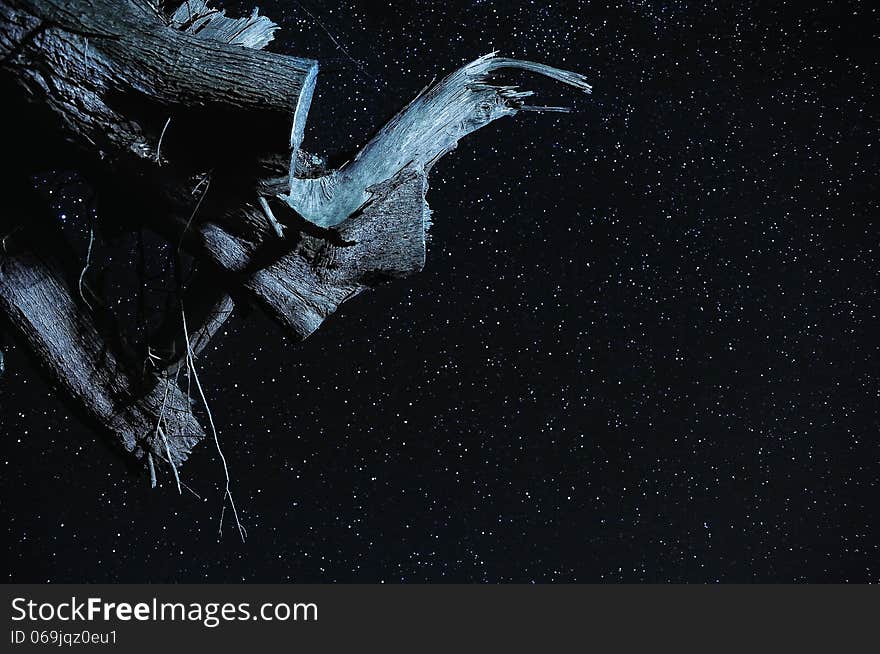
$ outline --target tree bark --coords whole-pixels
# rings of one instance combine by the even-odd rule
[[[53,111],[67,133],[89,148],[96,148],[105,157],[120,161],[132,156],[154,162],[165,115],[154,113],[156,121],[138,120],[138,104],[199,111],[204,116],[221,116],[229,135],[247,134],[249,139],[278,138],[278,128],[302,132],[318,69],[317,62],[206,39],[165,25],[144,0],[1,0],[0,5],[0,61],[19,84]],[[284,139],[271,141],[271,147],[283,151],[288,144]],[[301,116],[300,123],[291,127],[291,116]],[[193,135],[192,142],[197,145],[200,135]]]
[[[152,475],[156,460],[169,462],[175,472],[204,433],[192,415],[190,403],[174,381],[184,364],[207,344],[233,310],[233,299],[257,305],[298,338],[309,336],[343,301],[384,281],[418,272],[424,265],[430,214],[425,198],[430,167],[467,134],[499,118],[525,110],[559,110],[525,105],[529,93],[490,82],[490,74],[504,68],[528,69],[589,93],[590,87],[579,74],[487,54],[423,92],[372,138],[349,164],[331,172],[299,148],[318,69],[315,61],[261,51],[277,27],[265,17],[229,18],[198,0],[191,0],[167,16],[154,0],[0,0],[0,73],[31,105],[14,114],[9,157],[22,187],[41,165],[73,165],[89,179],[102,201],[102,222],[120,229],[147,226],[196,257],[209,282],[211,300],[193,308],[188,342],[176,328],[177,316],[167,316],[164,338],[170,343],[159,364],[141,370],[74,291],[70,272],[57,261],[52,245],[28,230],[15,237],[15,250],[0,251],[0,308],[63,391],[128,453],[147,462]],[[19,229],[21,211],[0,218],[3,236]],[[68,158],[63,164],[50,159],[63,151]],[[184,296],[177,307],[191,306]]]
[[[0,308],[8,321],[19,332],[50,376],[85,415],[115,436],[115,442],[126,453],[140,460],[148,453],[179,468],[204,433],[192,415],[189,401],[171,380],[153,375],[142,378],[125,365],[117,350],[101,334],[89,310],[85,310],[84,303],[75,301],[62,266],[45,245],[45,230],[38,236],[26,231],[7,244],[0,266]],[[165,437],[159,436],[160,423]]]

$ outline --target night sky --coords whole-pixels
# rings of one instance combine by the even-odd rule
[[[15,340],[5,342],[7,371],[0,381],[0,517],[5,580],[19,582],[809,582],[879,581],[880,369],[878,357],[877,92],[877,11],[864,3],[732,3],[732,7],[672,2],[347,2],[262,0],[260,10],[283,25],[271,50],[319,59],[322,68],[303,146],[339,164],[434,77],[492,50],[583,72],[595,87],[591,97],[524,74],[505,77],[540,92],[540,104],[566,104],[574,113],[507,117],[467,138],[434,168],[428,200],[435,214],[425,271],[354,298],[301,345],[257,311],[238,311],[198,364],[230,467],[233,493],[250,537],[243,545],[229,521],[217,538],[224,472],[207,440],[182,470],[184,481],[204,499],[179,494],[169,478],[156,490],[58,398]],[[82,184],[54,191],[58,215],[84,258],[91,205]],[[95,273],[133,264],[131,239],[107,236],[95,244]],[[161,270],[168,260],[154,238],[149,267]],[[225,3],[240,14],[253,4]]]

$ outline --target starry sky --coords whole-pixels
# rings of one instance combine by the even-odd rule
[[[220,433],[248,540],[242,545],[230,523],[217,536],[224,474],[213,448],[201,445],[183,470],[184,481],[202,498],[178,493],[168,478],[155,491],[59,399],[14,340],[5,341],[7,371],[0,381],[0,520],[7,582],[879,582],[878,515],[880,369],[878,365],[877,88],[877,10],[866,3],[691,3],[542,1],[400,2],[262,0],[260,9],[283,26],[271,48],[322,62],[304,147],[339,164],[432,79],[492,50],[583,72],[595,86],[593,96],[579,96],[548,81],[517,75],[506,77],[538,92],[542,103],[571,105],[573,113],[506,117],[466,139],[434,168],[428,199],[435,216],[425,271],[352,299],[305,343],[296,344],[260,312],[239,310],[198,363]],[[53,206],[84,257],[93,206],[83,183],[54,191]],[[134,260],[131,238],[103,236],[95,244],[96,275]],[[158,239],[148,238],[151,270],[168,264]],[[130,294],[116,289],[121,314],[131,314]],[[227,2],[239,14],[253,5]]]

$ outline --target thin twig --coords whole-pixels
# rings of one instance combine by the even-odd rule
[[[155,5],[151,0],[143,0],[146,5],[161,19],[163,23],[168,24],[168,19],[158,6],[158,1]]]
[[[155,467],[153,460],[152,454],[148,451],[147,458],[148,466],[150,477],[151,488],[156,488],[157,482]]]
[[[91,255],[94,241],[94,227],[90,225],[90,236],[85,263],[79,277],[78,286],[79,293],[83,301],[90,310],[94,310],[92,306],[86,299],[83,291],[84,279],[88,268],[90,264]]]
[[[169,390],[171,382],[171,378],[167,376],[163,399],[155,430],[157,437],[161,435],[165,448],[178,488],[179,494],[182,494],[180,480],[176,465],[173,460],[165,431],[162,429],[161,424],[164,417]]]
[[[265,197],[261,195],[258,198],[259,203],[268,221],[278,237],[282,238],[284,237],[283,228],[274,215]]]
[[[197,499],[202,500],[203,498],[182,480],[180,480],[180,483],[183,488],[187,490],[194,495]],[[154,452],[151,453],[163,461],[164,461],[168,464],[168,460],[158,452]]]
[[[202,500],[202,497],[197,493],[190,487],[183,482],[181,481],[182,486],[195,496],[197,499]]]
[[[191,372],[206,411],[217,451],[223,466],[225,477],[225,485],[224,508],[225,510],[225,499],[228,499],[231,507],[242,542],[246,539],[247,533],[240,521],[237,510],[230,488],[231,481],[227,462],[222,450],[213,417],[197,373],[192,352],[190,345],[185,313],[183,305],[181,302],[181,312],[185,343],[186,343],[188,368]],[[221,526],[222,524],[222,512],[221,514]]]
[[[156,162],[158,166],[162,166],[161,157],[161,148],[164,137],[169,125],[171,121],[171,116],[169,116],[165,123],[160,135],[157,146],[156,157]]]
[[[15,228],[11,231],[4,235],[0,241],[4,255],[8,255],[7,242],[14,234],[22,229],[20,226]]]
[[[157,430],[163,441],[164,445],[173,473],[177,486],[179,494],[182,494],[180,478],[175,463],[174,463],[165,431],[160,426]]]
[[[204,189],[195,207],[186,224],[181,236],[177,249],[178,253],[181,249],[184,238],[190,227],[196,214],[198,211],[210,187],[211,179],[210,174],[206,180]],[[196,190],[201,185],[201,181],[196,187]]]

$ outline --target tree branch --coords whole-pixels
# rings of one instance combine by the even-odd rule
[[[30,349],[53,380],[57,382],[85,416],[97,424],[125,452],[140,460],[149,452],[165,454],[165,446],[154,437],[161,414],[169,443],[168,452],[174,465],[179,467],[187,458],[194,445],[204,437],[204,432],[193,417],[189,403],[178,387],[152,375],[143,380],[124,365],[121,357],[101,335],[89,312],[74,300],[61,265],[46,246],[45,233],[38,236],[21,232],[0,256],[0,308],[12,325],[22,334]]]

